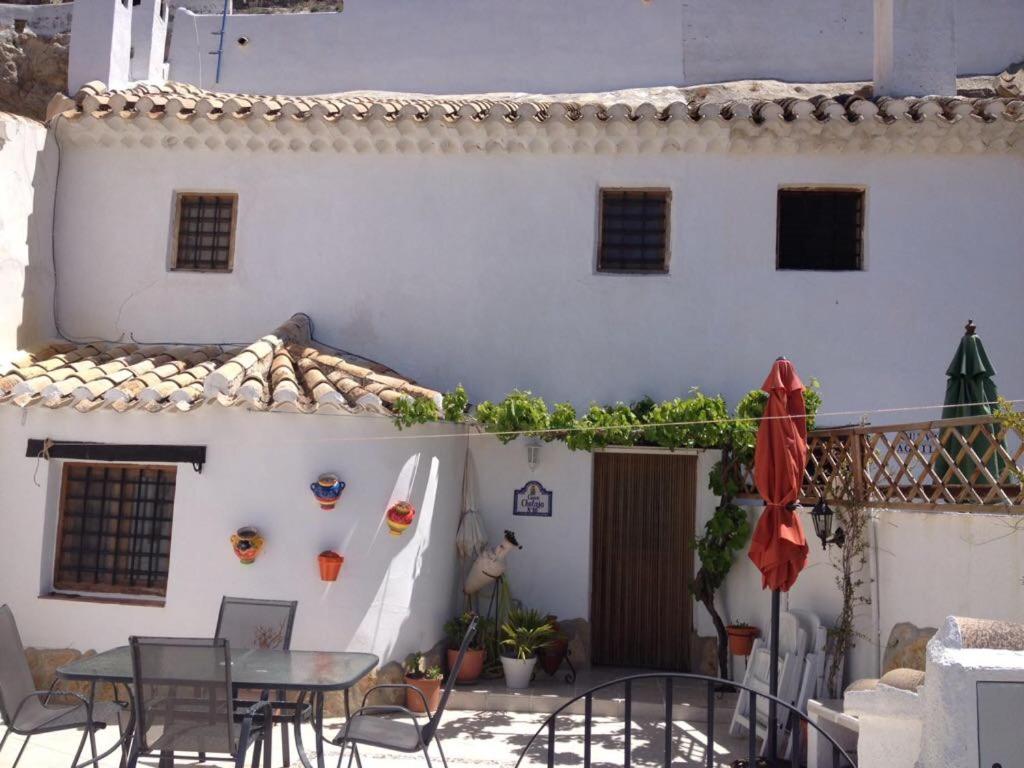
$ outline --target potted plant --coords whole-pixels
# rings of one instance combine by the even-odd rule
[[[733,655],[742,656],[747,656],[751,653],[754,640],[760,636],[760,630],[742,621],[731,624],[726,628],[727,630],[730,651]]]
[[[568,637],[562,632],[557,620],[557,616],[549,614],[546,621],[552,626],[553,636],[549,643],[538,650],[538,656],[541,666],[548,675],[552,676],[556,674],[568,652]]]
[[[456,679],[457,683],[468,683],[476,681],[481,675],[485,661],[486,654],[485,647],[485,638],[489,631],[489,622],[481,617],[478,621],[476,633],[471,641]],[[448,644],[447,657],[448,669],[452,669],[456,661],[465,635],[476,614],[472,612],[465,612],[445,622],[444,629]]]
[[[412,686],[422,692],[422,697],[412,690],[406,689],[406,708],[414,712],[425,713],[424,702],[425,698],[432,714],[436,710],[440,702],[441,683],[443,678],[443,674],[439,666],[427,666],[423,653],[413,653],[407,657],[404,666],[405,675],[404,680],[406,684]]]
[[[537,661],[537,651],[549,643],[554,637],[554,631],[550,623],[537,610],[521,609],[512,609],[502,627],[502,655],[501,660],[508,688],[519,689],[528,687]]]

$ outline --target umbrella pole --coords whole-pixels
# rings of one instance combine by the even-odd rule
[[[780,590],[773,590],[771,606],[769,691],[772,697],[778,697],[779,628],[780,610]],[[774,700],[769,700],[767,731],[767,755],[772,764],[777,758],[777,721],[776,704]]]

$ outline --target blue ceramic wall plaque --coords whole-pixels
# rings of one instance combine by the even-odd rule
[[[514,492],[514,515],[519,516],[552,517],[552,504],[553,492],[546,490],[539,481],[530,481]]]

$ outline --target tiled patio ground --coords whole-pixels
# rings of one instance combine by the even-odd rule
[[[450,768],[489,766],[512,768],[531,736],[543,723],[544,715],[532,713],[463,711],[447,712],[440,732]],[[33,738],[20,764],[26,768],[68,768],[79,737],[72,733]],[[594,717],[591,764],[596,768],[609,768],[622,765],[622,721],[614,718]],[[660,722],[635,718],[632,731],[633,765],[639,768],[662,765],[664,730]],[[675,766],[703,766],[705,757],[704,726],[678,721],[674,723]],[[557,752],[559,765],[573,766],[582,764],[582,717],[567,717],[559,724]],[[426,766],[421,755],[399,755],[366,748],[361,751],[365,768],[404,768],[408,766]],[[717,727],[715,750],[718,766],[728,766],[744,749],[745,740],[726,737],[727,727]],[[12,736],[0,756],[0,766],[9,767],[21,745],[21,739]],[[523,762],[523,766],[547,765],[543,741]],[[328,747],[327,766],[333,768],[337,764],[338,748]],[[103,761],[101,768],[116,768],[118,760],[113,756]],[[111,735],[100,734],[99,745],[101,749],[111,744]],[[334,734],[341,726],[341,721],[328,721],[328,732]],[[280,766],[279,744],[275,743],[274,767]],[[430,752],[435,766],[440,766],[435,746]],[[145,765],[156,765],[156,760],[146,760]],[[300,765],[293,754],[293,766]],[[175,765],[197,765],[182,762]]]

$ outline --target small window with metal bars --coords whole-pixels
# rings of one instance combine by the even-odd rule
[[[74,462],[67,462],[63,468],[53,585],[55,590],[158,596],[166,595],[169,565],[176,467]]]
[[[863,268],[864,191],[860,189],[802,188],[782,188],[778,192],[777,270],[856,271]]]
[[[238,196],[230,193],[178,193],[176,197],[176,220],[172,267],[173,270],[228,272],[232,271]]]
[[[669,268],[669,221],[671,194],[669,189],[602,189],[600,200],[600,233],[597,270],[601,272],[666,274]]]

